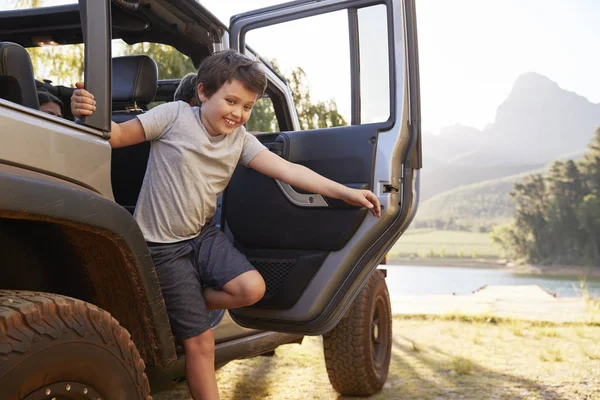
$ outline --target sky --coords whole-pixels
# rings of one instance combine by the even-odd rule
[[[600,54],[597,50],[600,39],[600,24],[596,23],[600,11],[600,0],[416,0],[419,47],[423,128],[425,132],[438,133],[441,128],[459,123],[481,129],[494,121],[496,109],[510,93],[514,81],[523,73],[536,72],[548,77],[564,89],[575,92],[595,103],[600,103],[600,81],[599,76]],[[335,100],[343,114],[349,114],[349,67],[329,69],[327,60],[342,60],[348,58],[347,18],[343,12],[286,25],[285,30],[278,31],[279,27],[265,29],[249,33],[248,44],[268,58],[276,57],[284,72],[301,65],[305,70],[309,80],[311,95],[314,100]],[[246,11],[279,3],[279,0],[199,0],[202,4],[227,25],[231,16]],[[382,64],[381,60],[373,59],[372,65]],[[374,106],[378,105],[377,101],[364,101]],[[370,94],[371,98],[386,97]],[[63,1],[51,0],[50,4]],[[379,42],[371,39],[370,44]]]

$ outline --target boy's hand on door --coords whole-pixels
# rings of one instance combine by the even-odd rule
[[[381,208],[380,203],[378,199],[373,192],[368,190],[352,189],[348,188],[348,189],[344,195],[341,199],[347,203],[353,205],[358,206],[365,207],[369,209],[373,215],[379,218],[381,217]]]

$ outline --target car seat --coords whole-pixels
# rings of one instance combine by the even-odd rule
[[[118,123],[127,121],[148,110],[148,104],[152,102],[156,94],[158,82],[158,67],[152,58],[146,55],[130,55],[132,56],[115,57],[112,61],[112,104],[113,108],[112,120]],[[111,173],[112,184],[115,201],[133,213],[141,188],[146,170],[150,148],[150,142],[144,142],[139,144],[112,150]]]

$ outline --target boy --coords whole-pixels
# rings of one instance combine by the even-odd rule
[[[63,105],[62,101],[55,96],[48,92],[44,90],[38,90],[38,98],[40,106],[40,111],[59,117],[63,117]]]
[[[148,244],[161,286],[173,332],[183,345],[186,356],[186,375],[189,388],[194,399],[219,399],[214,369],[214,339],[208,316],[208,310],[238,308],[256,303],[264,296],[265,280],[215,226],[211,219],[215,211],[217,198],[227,185],[238,163],[308,191],[343,200],[354,205],[368,207],[375,216],[380,217],[380,206],[377,197],[371,191],[351,189],[327,179],[300,165],[293,164],[270,152],[252,135],[246,132],[244,125],[248,120],[253,106],[266,89],[266,76],[260,64],[232,50],[213,54],[201,62],[196,79],[196,91],[202,108],[192,107],[182,101],[164,104],[121,124],[112,123],[111,147],[120,147],[151,140],[152,144],[147,170],[134,215]],[[95,110],[93,96],[78,83],[70,104],[75,117],[90,115]]]

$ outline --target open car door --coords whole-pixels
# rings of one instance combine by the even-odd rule
[[[381,219],[374,217],[365,209],[350,206],[340,201],[305,192],[244,167],[238,167],[223,198],[223,221],[225,231],[264,277],[267,288],[265,297],[256,305],[230,311],[236,322],[247,327],[315,335],[327,332],[336,325],[387,252],[409,225],[416,211],[418,199],[419,170],[421,166],[419,84],[414,0],[347,0],[304,1],[300,0],[237,15],[231,19],[230,48],[246,49],[246,37],[258,32],[267,35],[275,24],[278,29],[301,21],[320,37],[312,46],[327,46],[333,29],[344,37],[347,60],[337,60],[349,66],[346,70],[324,62],[322,70],[333,78],[343,75],[347,81],[350,120],[347,126],[331,126],[320,128],[257,136],[267,147],[289,161],[304,165],[322,175],[350,187],[370,189],[377,195],[383,207]],[[272,34],[273,47],[288,51],[305,36],[300,32],[296,34]],[[323,22],[321,17],[333,15],[342,23],[335,26]]]

